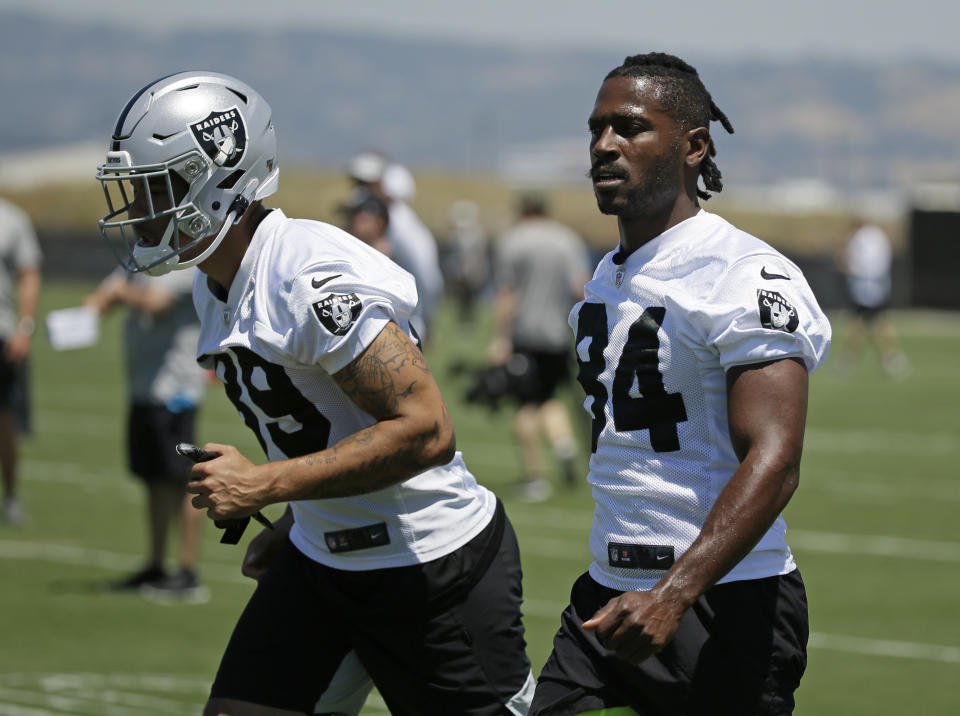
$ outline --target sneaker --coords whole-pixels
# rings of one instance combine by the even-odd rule
[[[522,482],[518,487],[518,499],[525,502],[542,502],[548,499],[552,495],[553,489],[551,483],[545,479],[541,478],[536,478]]]
[[[139,589],[145,585],[157,582],[167,578],[169,576],[162,567],[158,567],[154,565],[149,565],[139,571],[122,580],[110,585],[110,589],[114,591],[123,591]]]
[[[561,460],[561,468],[564,480],[564,484],[569,488],[576,487],[578,477],[576,463],[574,457],[568,457]]]
[[[2,513],[4,522],[12,526],[19,527],[24,525],[26,517],[23,509],[19,501],[16,497],[6,497],[3,502]]]
[[[145,584],[140,589],[141,596],[150,601],[167,604],[176,602],[201,603],[209,600],[209,591],[198,579],[196,573],[188,569],[182,569],[177,573],[168,575],[163,579]]]
[[[882,366],[886,374],[890,377],[896,379],[904,379],[910,376],[911,369],[910,362],[904,354],[899,352],[894,352],[882,358]]]

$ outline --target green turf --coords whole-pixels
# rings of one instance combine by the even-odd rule
[[[914,368],[907,380],[888,380],[868,353],[848,376],[828,366],[814,377],[800,490],[787,510],[790,538],[808,586],[813,634],[808,672],[799,691],[797,713],[805,716],[939,714],[960,712],[960,696],[951,680],[960,670],[960,542],[955,535],[960,494],[956,465],[960,456],[960,386],[954,372],[960,348],[960,318],[947,314],[900,314],[896,320]],[[119,315],[107,319],[99,347],[55,354],[40,335],[33,354],[35,431],[23,449],[22,496],[30,518],[24,530],[0,526],[0,716],[42,716],[46,714],[197,714],[233,624],[253,586],[238,573],[242,547],[221,546],[213,529],[206,530],[201,571],[213,594],[204,605],[158,606],[134,596],[103,593],[101,585],[139,564],[146,545],[141,487],[125,474],[122,435],[125,394]],[[445,312],[427,354],[454,413],[459,446],[479,479],[503,497],[520,539],[524,562],[527,634],[535,671],[542,667],[572,580],[585,568],[592,503],[586,487],[559,491],[546,503],[528,506],[513,499],[512,488],[520,470],[510,437],[509,415],[464,404],[464,384],[449,372],[454,362],[481,357],[488,323],[465,330]],[[235,443],[253,457],[260,450],[216,385],[201,415],[199,439]],[[76,305],[89,285],[46,285],[42,310]],[[373,716],[387,713],[375,695],[363,713]],[[581,410],[575,417],[582,437],[589,426]],[[566,397],[572,406],[579,401],[572,390]],[[842,338],[842,317],[834,325]]]

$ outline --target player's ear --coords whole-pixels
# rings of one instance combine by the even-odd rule
[[[708,154],[711,142],[709,131],[706,127],[698,127],[689,130],[684,134],[683,141],[683,145],[685,152],[685,162],[687,166],[694,167],[698,167]]]

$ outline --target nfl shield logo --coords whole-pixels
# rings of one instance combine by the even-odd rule
[[[360,314],[362,303],[356,294],[331,294],[317,303],[312,304],[315,313],[322,326],[333,335],[343,335],[347,333],[352,324]]]
[[[235,106],[229,109],[213,111],[204,119],[190,124],[190,130],[198,146],[216,165],[224,167],[235,167],[241,160],[247,147],[247,131],[243,117],[238,108]]]

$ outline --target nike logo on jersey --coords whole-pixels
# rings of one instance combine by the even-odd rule
[[[761,268],[760,275],[762,279],[768,280],[779,279],[787,280],[791,280],[789,276],[766,272],[765,266]]]
[[[332,280],[343,275],[341,274],[337,274],[325,278],[321,280],[314,278],[311,280],[311,284],[314,289],[318,289],[322,287],[327,283]]]

